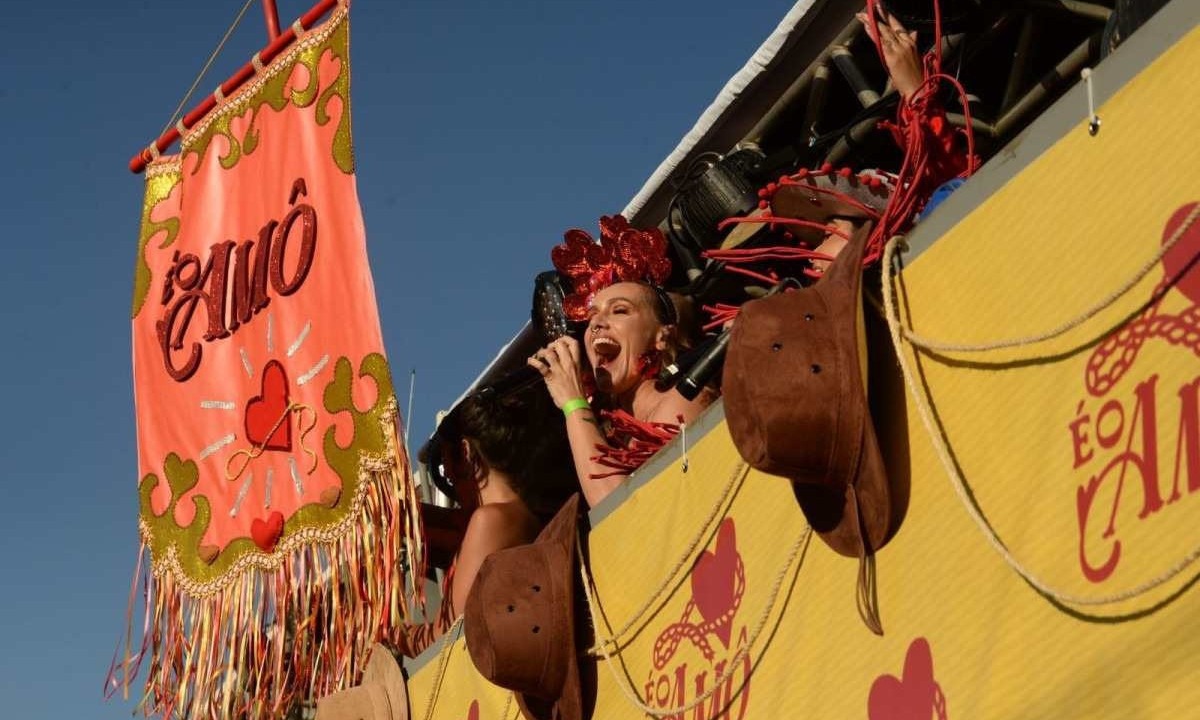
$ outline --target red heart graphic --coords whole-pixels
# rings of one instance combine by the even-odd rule
[[[1194,304],[1200,304],[1200,271],[1188,268],[1200,250],[1200,226],[1194,223],[1164,256],[1162,262],[1167,278],[1179,278],[1175,287]],[[1193,202],[1178,208],[1169,219],[1163,231],[1163,239],[1164,243],[1173,237],[1189,214],[1195,209],[1197,203]]]
[[[287,377],[282,365],[276,360],[271,360],[265,365],[262,376],[261,394],[251,399],[246,405],[245,420],[245,428],[248,441],[255,446],[260,446],[267,450],[290,451],[292,446],[292,436],[291,425],[285,416],[289,405]]]
[[[733,609],[737,600],[737,567],[741,560],[736,548],[736,536],[733,518],[726,518],[720,526],[717,535],[715,551],[703,551],[695,562],[691,575],[691,583],[694,602],[704,620],[710,623],[724,616]],[[730,621],[711,628],[727,649],[733,625]]]
[[[915,638],[910,645],[906,655],[902,680],[886,673],[877,678],[870,689],[868,704],[868,720],[929,720],[935,716],[935,703],[940,690],[934,679],[931,651],[928,641],[924,638]],[[937,717],[944,717],[944,712]]]
[[[251,524],[251,536],[256,545],[262,550],[269,553],[273,551],[283,531],[284,525],[284,519],[282,513],[274,510],[265,521],[258,518],[254,519]]]
[[[479,720],[479,705],[477,700],[472,702],[472,703],[468,711],[467,720]]]

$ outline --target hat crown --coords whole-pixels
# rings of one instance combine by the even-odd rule
[[[529,712],[529,701],[535,698],[547,702],[546,709],[556,709],[564,720],[578,720],[581,714],[574,617],[574,559],[579,497],[578,492],[567,501],[533,543],[492,553],[482,564],[467,599],[464,622],[468,650],[479,672],[492,683],[517,692],[523,710]]]
[[[500,551],[489,557],[479,571],[467,608],[469,648],[482,674],[497,685],[551,700],[562,692],[565,674],[568,629],[565,616],[561,611],[561,582],[552,579],[553,570],[571,561],[565,548],[558,544],[543,543]],[[481,628],[489,643],[471,643],[471,634],[478,634]]]
[[[840,488],[851,482],[862,446],[861,424],[866,418],[865,396],[858,371],[856,319],[863,240],[869,232],[869,226],[859,229],[856,241],[846,248],[823,277],[811,286],[744,303],[732,332],[731,345],[737,346],[735,366],[746,378],[786,377],[792,402],[787,413],[772,412],[781,400],[775,382],[735,382],[733,404],[739,409],[729,421],[735,438],[746,438],[738,447],[751,464],[763,471],[788,477],[797,483]],[[772,452],[770,440],[787,436],[792,438],[786,453]],[[734,427],[744,415],[753,418],[754,429],[750,432]]]
[[[728,429],[741,455],[757,470],[790,478],[797,498],[814,529],[839,553],[861,557],[867,550],[881,547],[889,530],[890,500],[886,477],[867,406],[865,385],[860,366],[861,294],[861,261],[872,226],[868,221],[859,229],[822,278],[810,286],[744,304],[732,331],[723,384]]]

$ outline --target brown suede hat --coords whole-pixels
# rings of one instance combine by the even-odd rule
[[[377,643],[373,646],[360,685],[331,694],[317,701],[315,720],[409,720],[408,700],[405,679],[395,658],[387,648]]]
[[[876,217],[885,209],[894,189],[894,182],[891,176],[876,170],[865,170],[855,174],[846,172],[816,171],[779,184],[770,196],[769,212],[764,208],[751,213],[748,217],[771,216],[825,223],[836,217],[864,220]],[[723,248],[738,247],[755,235],[766,223],[745,222],[737,224],[728,234],[722,244]],[[798,239],[813,242],[817,241],[823,234],[819,229],[789,226],[788,230]]]
[[[478,671],[492,683],[514,691],[524,716],[536,720],[582,720],[584,711],[578,662],[574,606],[575,544],[579,511],[578,492],[567,501],[532,544],[496,551],[484,561],[469,592],[464,614],[465,631],[469,653]]]
[[[805,515],[820,537],[838,553],[863,560],[882,547],[890,534],[891,500],[887,476],[867,404],[865,376],[866,359],[860,285],[862,256],[872,225],[867,221],[856,232],[822,278],[808,287],[745,303],[733,325],[723,378],[726,417],[730,433],[741,455],[756,469],[789,478]]]

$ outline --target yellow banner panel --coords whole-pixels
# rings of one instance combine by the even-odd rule
[[[1104,124],[1095,138],[1081,124],[979,206],[893,282],[901,322],[914,337],[902,345],[912,390],[904,403],[877,391],[901,385],[894,362],[874,362],[873,405],[901,518],[893,540],[876,555],[876,589],[885,635],[876,637],[862,623],[855,603],[859,562],[836,554],[808,530],[787,480],[745,469],[722,422],[689,450],[689,469],[675,461],[595,527],[586,540],[595,600],[597,719],[661,716],[687,720],[766,718],[1182,718],[1200,708],[1197,565],[1200,530],[1200,272],[1190,266],[1200,254],[1199,190],[1189,184],[1200,153],[1194,134],[1195,67],[1200,67],[1200,32],[1192,31],[1098,109]],[[431,660],[409,681],[413,717],[426,717],[429,697],[438,698],[433,718],[515,718],[508,695],[479,679],[458,640],[448,655]]]

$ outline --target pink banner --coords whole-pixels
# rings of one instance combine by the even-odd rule
[[[302,36],[296,44],[184,135],[179,156],[158,159],[149,166],[135,283],[133,314],[134,371],[139,443],[140,528],[158,586],[149,609],[155,627],[147,710],[158,712],[177,703],[207,717],[208,710],[278,712],[303,697],[323,694],[352,683],[363,650],[403,621],[405,584],[399,570],[405,535],[414,536],[415,508],[382,341],[355,182],[350,132],[347,10],[340,6],[327,23]]]

